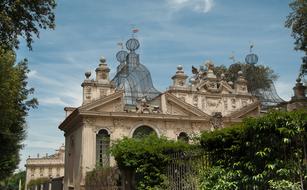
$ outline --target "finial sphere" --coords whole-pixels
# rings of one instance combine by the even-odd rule
[[[182,65],[178,65],[177,68],[177,70],[182,71],[183,70],[183,66]]]
[[[85,75],[88,80],[91,75],[91,73],[92,72],[88,71],[84,73],[86,74]]]
[[[101,55],[100,61],[101,63],[105,63],[106,62],[106,58],[102,56]]]
[[[126,61],[126,58],[128,54],[126,51],[123,50],[119,51],[116,55],[117,61],[121,63]]]
[[[256,54],[252,53],[250,54],[248,54],[245,59],[245,62],[249,64],[256,64],[258,61],[258,56]]]
[[[140,44],[138,40],[134,38],[129,39],[126,43],[126,46],[128,50],[133,51],[134,51],[139,48]]]

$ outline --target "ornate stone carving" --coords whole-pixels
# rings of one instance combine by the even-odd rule
[[[205,110],[206,106],[206,98],[204,96],[202,99],[202,110]]]
[[[212,118],[211,117],[210,122],[212,129],[222,128],[223,127],[223,123],[222,114],[221,112],[214,112]]]
[[[193,105],[197,107],[198,105],[198,97],[199,96],[195,95],[193,97]]]
[[[217,108],[222,102],[221,103],[221,99],[208,99],[207,102],[208,107],[213,107]]]
[[[84,121],[85,126],[93,126],[95,124],[96,120],[96,118],[85,118]]]
[[[236,99],[234,98],[231,99],[232,108],[235,109],[236,107]]]
[[[155,105],[150,105],[147,101],[146,97],[144,97],[139,100],[138,100],[136,108],[136,112],[139,113],[161,113],[160,107]]]
[[[179,97],[178,98],[183,101],[185,102],[186,101],[185,96],[186,95],[179,95]]]
[[[122,109],[123,105],[122,107],[122,102],[120,102],[114,105],[114,110],[115,112],[119,112],[124,111]]]
[[[243,107],[247,106],[248,102],[247,104],[247,100],[242,100],[242,105]]]
[[[124,120],[122,119],[114,119],[113,122],[113,126],[116,127],[122,127],[120,128],[124,127]]]
[[[224,99],[224,109],[227,110],[228,108],[228,103],[227,99]]]
[[[89,100],[90,98],[91,100],[91,87],[90,86],[86,86],[85,89],[85,98]]]
[[[102,88],[100,90],[100,97],[104,97],[107,96],[107,92],[106,89]]]

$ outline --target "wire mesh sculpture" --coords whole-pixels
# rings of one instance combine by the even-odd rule
[[[274,106],[276,106],[281,103],[285,102],[285,100],[284,100],[278,95],[274,84],[272,80],[270,86],[270,87],[266,89],[257,90],[257,91],[252,94],[257,97],[261,103],[262,109],[264,109],[264,110]]]
[[[120,64],[117,68],[117,72],[115,76],[112,80],[115,85],[116,85],[117,89],[123,89],[125,93],[124,99],[126,105],[136,105],[137,101],[142,98],[146,98],[147,100],[151,100],[158,96],[160,93],[153,85],[150,72],[148,70],[145,66],[141,64],[139,60],[139,55],[134,51],[139,48],[140,44],[138,40],[134,38],[130,38],[126,43],[126,47],[129,51],[129,53],[123,50],[119,51],[116,55],[117,60]]]

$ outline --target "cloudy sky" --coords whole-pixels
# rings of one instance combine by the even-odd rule
[[[228,65],[233,62],[228,58],[233,52],[237,61],[242,61],[249,52],[249,46],[251,42],[255,45],[254,51],[259,57],[259,63],[271,67],[279,76],[276,86],[280,96],[287,100],[293,95],[292,90],[298,70],[302,54],[293,50],[293,40],[290,35],[290,31],[284,27],[284,22],[290,10],[288,6],[289,0],[130,0],[91,0],[87,1],[77,0],[72,1],[58,0],[58,5],[56,9],[56,20],[57,28],[53,31],[42,31],[40,37],[33,45],[32,53],[23,45],[18,52],[18,59],[28,58],[31,71],[29,75],[29,86],[36,89],[35,95],[40,103],[38,109],[32,110],[27,119],[28,133],[24,148],[21,153],[22,161],[19,168],[23,168],[28,155],[34,156],[38,153],[42,154],[51,153],[64,142],[63,133],[57,127],[64,118],[64,106],[80,106],[82,97],[81,84],[84,79],[84,72],[89,70],[93,72],[99,63],[99,57],[105,56],[110,67],[112,77],[117,64],[114,56],[118,50],[117,42],[124,42],[131,37],[131,29],[136,26],[139,30],[137,37],[140,41],[141,45],[138,51],[141,61],[151,72],[154,84],[160,91],[165,90],[171,83],[170,77],[175,73],[177,65],[182,64],[186,72],[190,75],[191,65],[198,66],[210,58],[216,65]]]

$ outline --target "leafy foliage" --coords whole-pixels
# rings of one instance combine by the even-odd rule
[[[261,118],[250,118],[245,120],[242,124],[232,127],[214,131],[215,132],[203,132],[201,139],[201,144],[206,151],[210,152],[212,165],[220,167],[226,170],[235,172],[239,179],[237,181],[239,189],[246,187],[252,188],[254,185],[262,189],[266,189],[271,186],[276,186],[277,181],[286,180],[293,183],[300,183],[301,187],[306,186],[307,168],[307,156],[306,152],[307,132],[307,111],[297,111],[295,112],[273,112]]]
[[[200,186],[199,189],[204,190],[237,190],[238,188],[238,177],[235,172],[231,171],[232,170],[227,171],[224,169],[220,167],[212,167],[205,170],[201,170],[199,175],[200,177],[199,182]]]
[[[138,139],[126,137],[113,145],[111,149],[111,153],[115,158],[120,169],[134,171],[137,179],[137,189],[144,190],[155,188],[160,188],[165,189],[166,177],[166,166],[170,159],[170,154],[174,152],[184,151],[192,147],[185,142],[168,140],[163,137],[160,138],[153,134],[146,137]]]
[[[307,53],[307,0],[293,0],[289,5],[292,10],[293,11],[289,14],[285,23],[285,26],[292,29],[292,35],[295,40],[295,49],[297,50],[301,50]]]
[[[15,54],[11,51],[7,51],[0,49],[0,119],[0,179],[3,179],[11,175],[16,168],[19,161],[19,151],[22,147],[21,143],[25,136],[25,118],[30,108],[35,108],[38,103],[35,98],[29,99],[27,98],[35,91],[32,88],[28,89],[27,86],[27,74],[29,70],[27,66],[27,60],[24,60],[17,64],[15,64]]]
[[[276,190],[290,190],[288,189],[295,190],[301,190],[300,185],[299,183],[294,183],[290,181],[286,180],[277,180],[279,181],[270,180],[269,182],[271,189]]]
[[[32,50],[33,36],[39,37],[39,29],[48,29],[46,28],[54,29],[55,25],[55,19],[54,10],[56,5],[55,0],[37,0],[33,1],[25,0],[0,0],[0,43],[3,47],[7,49],[18,48],[19,42],[19,37],[25,38],[28,47]]]
[[[277,75],[276,74],[275,75],[273,70],[268,67],[261,65],[256,65],[240,63],[239,62],[237,63],[231,64],[228,68],[224,65],[220,66],[216,66],[214,69],[214,73],[220,78],[222,73],[226,74],[225,75],[225,80],[228,81],[236,81],[238,77],[238,72],[241,71],[243,72],[243,76],[247,81],[248,92],[254,93],[258,91],[256,90],[262,89],[264,90],[269,88],[271,84],[271,82],[277,79]]]
[[[26,171],[21,171],[9,177],[4,180],[0,181],[0,189],[3,190],[18,190],[19,188],[19,182],[21,179],[21,190],[24,190],[26,177]]]

